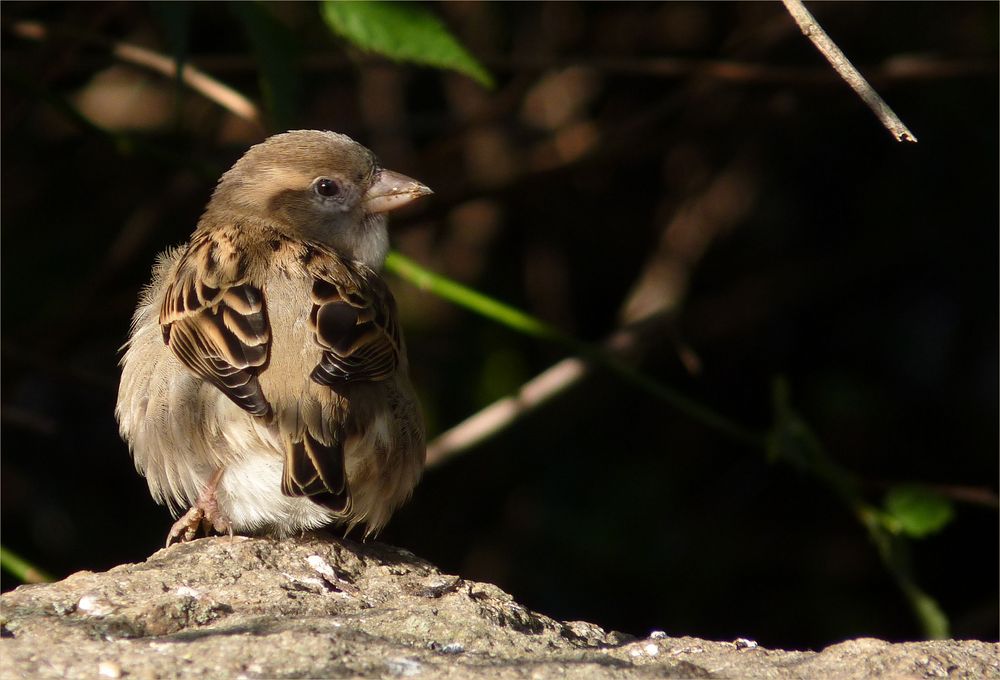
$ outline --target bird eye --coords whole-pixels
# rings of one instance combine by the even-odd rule
[[[335,197],[340,193],[341,189],[337,182],[328,178],[320,178],[315,185],[315,190],[320,196],[327,197]]]

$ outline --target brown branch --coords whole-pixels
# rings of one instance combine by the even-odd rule
[[[916,143],[917,139],[847,58],[843,52],[831,39],[805,7],[800,0],[781,0],[805,36],[809,38],[837,72],[870,108],[882,123],[898,141]]]
[[[260,110],[250,99],[195,67],[185,63],[180,70],[179,78],[186,86],[240,118],[253,124],[263,132],[265,128]],[[113,56],[124,62],[145,68],[169,78],[177,76],[177,62],[171,57],[138,45],[115,41],[108,41],[95,36],[82,36],[85,40],[93,44],[99,44],[109,49]],[[10,30],[19,37],[30,40],[43,41],[58,32],[37,21],[16,21],[9,25]]]
[[[523,384],[514,395],[498,400],[439,435],[428,444],[426,465],[429,469],[470,449],[511,425],[519,419],[558,395],[575,387],[594,372],[594,364],[580,357],[574,356],[563,359]],[[627,360],[634,357],[654,340],[662,336],[671,322],[669,313],[658,313],[616,331],[603,344],[609,354]]]
[[[516,395],[500,399],[441,434],[427,445],[426,467],[430,468],[472,448],[507,427],[523,415],[577,384],[590,373],[591,367],[578,357],[571,357],[562,360],[523,384]]]
[[[920,482],[921,486],[925,487],[935,493],[954,502],[987,508],[994,510],[1000,509],[1000,496],[992,489],[986,486],[976,486],[956,484],[947,484]],[[901,482],[876,479],[862,480],[868,489],[883,492],[899,485]]]
[[[646,347],[668,335],[675,310],[686,295],[686,277],[706,251],[713,240],[740,222],[753,204],[756,186],[751,179],[755,174],[747,160],[751,154],[749,149],[741,153],[674,213],[664,226],[661,244],[651,255],[622,306],[623,327],[611,335],[603,345],[609,354],[627,361],[641,354]],[[432,467],[466,451],[505,428],[544,403],[579,384],[593,372],[595,365],[579,357],[567,357],[523,384],[516,394],[497,401],[446,431],[428,444],[427,467]],[[698,357],[677,338],[672,337],[679,359],[688,370],[697,370]]]
[[[944,497],[948,498],[954,501],[989,508],[995,510],[1000,509],[1000,497],[991,489],[986,487],[940,484],[927,484],[928,488]]]
[[[667,57],[627,58],[598,58],[589,56],[547,57],[494,55],[481,57],[481,62],[491,70],[503,73],[534,73],[576,67],[591,69],[602,74],[636,76],[667,79],[694,76],[708,79],[755,84],[810,84],[823,85],[840,81],[839,77],[827,68],[778,65],[735,60]],[[994,61],[971,59],[945,59],[908,55],[904,57],[892,57],[877,65],[864,66],[872,82],[896,82],[933,80],[995,74],[998,68]],[[355,70],[360,66],[386,63],[384,59],[364,55],[351,59],[341,54],[320,54],[304,55],[300,61],[301,68],[311,71]],[[213,54],[192,56],[190,61],[213,73],[242,73],[254,71],[258,67],[253,58],[242,54]]]

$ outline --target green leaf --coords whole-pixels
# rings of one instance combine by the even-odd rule
[[[456,71],[467,75],[486,87],[493,88],[494,78],[453,36],[438,17],[423,6],[415,3],[386,1],[372,2],[361,0],[324,0],[321,5],[322,16],[332,32],[364,50],[377,53],[397,61],[410,62]]]
[[[889,516],[887,524],[891,529],[900,531],[912,537],[920,538],[939,531],[952,519],[954,511],[950,502],[938,494],[924,487],[917,485],[904,485],[891,488],[885,497],[885,508]]]

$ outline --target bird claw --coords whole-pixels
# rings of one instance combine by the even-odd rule
[[[188,542],[194,539],[205,517],[205,511],[196,505],[188,510],[186,513],[173,524],[168,534],[165,547],[169,547],[174,542]]]
[[[166,547],[170,547],[174,542],[189,542],[195,538],[200,528],[207,537],[213,530],[220,534],[227,534],[232,538],[234,534],[232,524],[219,508],[216,496],[216,489],[223,473],[221,469],[215,473],[202,493],[191,508],[172,525],[166,540]]]
[[[231,540],[235,534],[231,523],[217,511],[213,513],[196,504],[172,525],[167,537],[165,547],[170,547],[174,542],[184,543],[189,542],[196,537],[200,529],[206,536],[213,532],[220,534],[228,534]]]

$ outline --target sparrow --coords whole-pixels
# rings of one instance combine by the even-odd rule
[[[146,478],[152,497],[178,517],[165,542],[193,540],[199,530],[285,537],[336,522],[350,528],[363,524],[366,536],[377,533],[412,492],[421,474],[425,457],[424,425],[408,373],[408,359],[393,297],[379,273],[388,250],[386,213],[432,191],[416,180],[382,168],[372,152],[345,135],[327,131],[298,130],[275,135],[250,148],[220,179],[188,243],[161,253],[140,299],[122,358],[116,417],[138,472]]]

